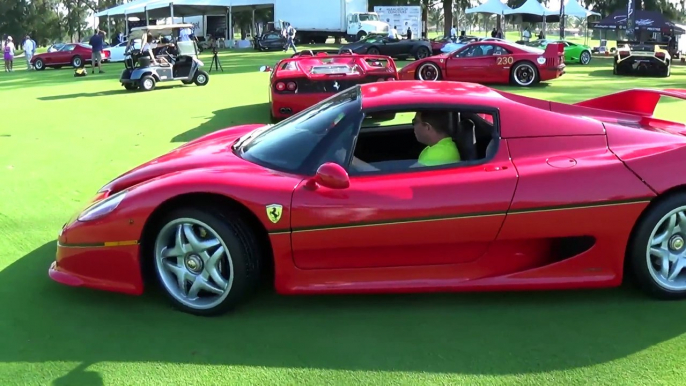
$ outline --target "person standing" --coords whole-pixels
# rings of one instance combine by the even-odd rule
[[[36,46],[36,42],[31,39],[30,35],[27,34],[24,41],[23,46],[24,53],[26,61],[27,66],[27,70],[31,70],[32,69],[31,60],[32,56],[35,54]]]
[[[105,73],[102,69],[102,52],[104,44],[104,32],[96,30],[95,34],[89,39],[89,44],[92,48],[92,55],[91,60],[92,68],[92,72],[94,75],[96,63],[100,73]]]
[[[450,31],[450,38],[453,42],[454,44],[457,40],[457,30],[455,25],[453,25]]]
[[[525,42],[529,42],[531,37],[531,32],[529,31],[529,27],[526,27],[523,32],[522,35],[524,43]]]
[[[284,52],[288,51],[289,48],[293,48],[294,53],[297,53],[297,48],[295,47],[294,40],[296,32],[295,28],[290,24],[289,24],[286,30],[287,42],[285,47],[284,48]]]
[[[15,48],[12,37],[8,36],[5,44],[4,51],[5,72],[13,72],[13,60],[15,52]]]

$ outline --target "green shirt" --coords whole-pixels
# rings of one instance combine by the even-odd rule
[[[461,160],[457,147],[451,138],[444,138],[432,146],[428,146],[423,150],[419,156],[418,161],[422,166],[433,166],[456,162]]]

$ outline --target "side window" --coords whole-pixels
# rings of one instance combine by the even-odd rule
[[[69,45],[65,45],[60,51],[66,52],[69,51],[73,51],[75,49],[75,45],[73,44],[67,44]]]
[[[495,46],[493,50],[492,56],[493,55],[507,55],[512,53],[508,50],[504,48],[499,46]]]
[[[406,111],[379,113],[375,116],[364,120],[353,150],[353,157],[348,167],[350,175],[383,174],[401,173],[429,169],[465,165],[485,162],[492,157],[497,146],[498,131],[497,118],[491,113],[486,111],[456,110]]]

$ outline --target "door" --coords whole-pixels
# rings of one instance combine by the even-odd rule
[[[70,63],[72,54],[75,48],[75,44],[66,44],[58,51],[52,54],[48,63],[45,64],[66,64]]]
[[[504,220],[514,193],[517,177],[504,142],[491,160],[479,165],[431,168],[384,175],[351,177],[349,188],[337,190],[320,187],[313,189],[300,185],[293,194],[291,218],[293,230],[292,241],[294,264],[301,269],[332,269],[413,266],[469,263],[479,259],[495,239]]]
[[[496,77],[493,73],[494,67],[496,63],[496,58],[492,55],[493,49],[493,45],[487,44],[476,44],[465,47],[466,48],[456,53],[448,59],[446,64],[447,76],[449,80],[472,82],[492,82]]]

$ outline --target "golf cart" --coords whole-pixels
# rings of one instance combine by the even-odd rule
[[[128,90],[135,90],[140,89],[144,91],[153,90],[158,82],[179,81],[186,85],[194,83],[199,86],[205,86],[209,81],[209,74],[198,68],[204,65],[197,57],[198,51],[195,41],[191,40],[185,41],[178,40],[180,30],[184,28],[194,29],[192,24],[171,24],[137,27],[132,29],[128,39],[128,44],[125,51],[125,69],[122,73],[120,79],[121,84]],[[152,49],[158,64],[154,64],[147,51],[143,53],[142,49],[146,44],[149,36],[171,37],[171,41],[167,42],[168,38],[161,38],[164,46]],[[140,44],[141,49],[136,49],[132,43],[137,39],[141,39]]]

